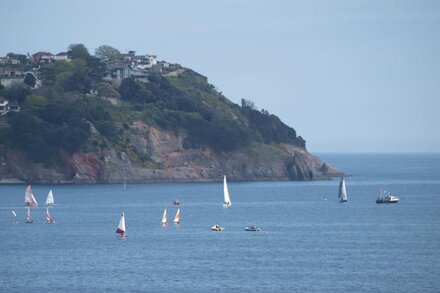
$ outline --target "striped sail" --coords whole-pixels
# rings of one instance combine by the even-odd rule
[[[49,223],[53,223],[53,219],[49,212],[49,210],[50,209],[46,208],[46,221]]]
[[[224,191],[224,202],[223,207],[227,207],[226,208],[231,206],[231,202],[229,193],[227,185],[226,176],[224,175],[223,187]]]
[[[28,185],[25,192],[25,197],[24,202],[25,200],[25,206],[36,207],[38,204],[32,192],[32,190],[31,185]]]

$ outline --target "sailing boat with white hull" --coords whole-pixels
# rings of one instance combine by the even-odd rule
[[[118,237],[123,238],[128,237],[128,235],[126,233],[125,221],[125,217],[124,212],[122,212],[118,226],[116,232],[117,233],[119,234]]]
[[[229,193],[227,184],[226,175],[224,175],[223,185],[224,193],[224,202],[223,207],[225,208],[229,208],[231,206],[231,202]]]
[[[345,180],[343,174],[340,180],[339,187],[338,199],[339,197],[340,201],[341,202],[347,202],[347,194],[345,184]]]

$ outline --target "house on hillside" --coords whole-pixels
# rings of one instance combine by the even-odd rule
[[[35,63],[41,64],[45,63],[49,63],[53,62],[54,58],[55,58],[53,54],[49,52],[40,51],[32,55],[32,61]]]
[[[70,57],[69,59],[67,52],[61,52],[59,53],[54,56],[54,60],[57,61],[70,61]]]
[[[8,100],[2,97],[0,97],[0,116],[5,114],[10,111],[20,112],[20,107],[17,103],[8,101]]]

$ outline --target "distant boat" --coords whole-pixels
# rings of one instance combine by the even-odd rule
[[[161,220],[162,227],[166,227],[168,226],[167,221],[167,209],[164,209],[164,212],[162,218],[162,222]]]
[[[17,216],[15,211],[13,209],[11,212],[14,219],[13,223],[16,224],[17,222],[16,216]]]
[[[176,199],[172,201],[172,204],[175,205],[180,205],[181,204],[180,200]]]
[[[180,223],[180,209],[178,209],[174,218],[174,223],[175,225],[179,225]]]
[[[29,206],[27,209],[27,214],[26,223],[32,224],[35,222],[33,221],[35,220],[31,219],[30,208]]]
[[[340,201],[341,202],[347,202],[347,194],[345,184],[345,180],[343,174],[340,180],[339,187],[338,199],[339,197]]]
[[[384,190],[380,189],[379,194],[380,194],[376,199],[376,203],[380,204],[385,203],[397,203],[399,200],[399,198],[390,194],[391,193]],[[386,194],[388,195],[385,195]]]
[[[28,185],[25,192],[25,196],[24,203],[25,201],[25,206],[34,207],[38,206],[38,204],[33,194],[32,190],[31,185]]]
[[[211,229],[213,231],[224,231],[224,227],[220,227],[222,226],[215,224],[217,225],[212,226]]]
[[[54,199],[53,195],[52,190],[50,190],[47,197],[46,201],[46,205],[48,206],[53,205],[55,205],[54,200]]]
[[[231,202],[229,193],[227,184],[226,175],[224,175],[223,185],[224,193],[224,202],[223,207],[228,208],[231,206]]]
[[[245,231],[257,232],[263,230],[259,227],[254,225],[250,225],[252,226],[245,227]]]
[[[118,237],[123,238],[128,237],[128,235],[126,233],[125,219],[124,212],[122,212],[120,219],[119,224],[117,228],[116,233],[120,234],[118,236]]]
[[[46,223],[49,224],[54,224],[55,222],[49,212],[49,210],[50,209],[46,208]]]

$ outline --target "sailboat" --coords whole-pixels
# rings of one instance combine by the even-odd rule
[[[122,212],[120,219],[119,224],[117,228],[116,233],[120,234],[118,236],[118,237],[123,238],[128,237],[127,233],[126,235],[125,219],[124,212]]]
[[[25,192],[25,196],[24,203],[25,201],[25,206],[36,207],[38,204],[32,192],[32,190],[31,185],[28,185]]]
[[[223,207],[228,208],[231,206],[231,202],[229,193],[227,185],[226,176],[224,175],[223,185],[224,193],[224,202]]]
[[[338,199],[339,197],[340,201],[341,202],[347,202],[347,194],[345,184],[345,180],[343,174],[340,180],[339,187]]]
[[[53,195],[52,190],[50,190],[47,197],[46,201],[46,205],[48,206],[53,205],[55,205],[54,200],[54,199]]]
[[[32,224],[35,222],[33,221],[35,220],[31,219],[30,208],[29,206],[27,209],[27,214],[26,223]]]
[[[164,228],[168,226],[167,221],[167,209],[165,209],[163,214],[161,223]]]
[[[54,224],[55,222],[49,212],[49,210],[50,209],[46,208],[46,223],[49,224]]]
[[[17,216],[15,211],[13,210],[11,211],[13,218],[14,216],[14,220],[13,223],[16,224],[17,222],[16,216]]]
[[[180,223],[180,209],[178,209],[174,218],[174,223],[175,225],[179,225]]]

